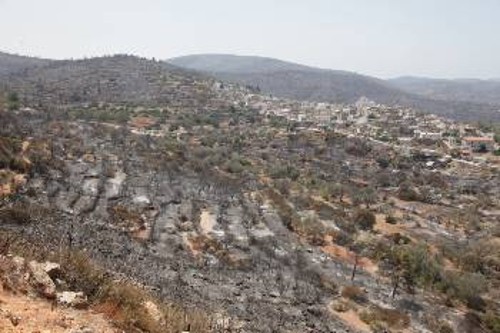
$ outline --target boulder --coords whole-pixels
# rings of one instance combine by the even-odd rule
[[[53,281],[45,270],[45,265],[39,263],[35,261],[28,262],[28,267],[30,275],[30,283],[35,290],[41,295],[47,298],[52,299],[56,298],[56,287]]]
[[[63,292],[57,293],[57,303],[64,306],[67,306],[79,309],[82,309],[88,307],[88,302],[87,298],[84,294],[83,292],[75,292],[65,291]]]
[[[138,195],[140,196],[135,196],[132,200],[133,204],[140,206],[147,206],[151,205],[151,202],[149,198],[145,195]]]
[[[0,290],[4,289],[8,289],[15,290],[25,293],[30,289],[29,284],[29,275],[24,258],[18,257],[4,256],[0,255],[0,266],[2,269],[3,276],[1,276],[2,283],[0,283]]]
[[[163,317],[162,313],[156,304],[151,301],[147,301],[143,303],[143,305],[149,316],[157,323],[162,323],[163,321]]]
[[[61,268],[59,264],[50,262],[45,262],[44,264],[43,262],[44,270],[51,278],[53,280],[60,276],[61,272]]]

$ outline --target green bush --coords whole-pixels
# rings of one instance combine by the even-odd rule
[[[482,293],[486,291],[487,287],[487,282],[483,275],[475,273],[461,272],[454,272],[448,271],[443,274],[442,280],[438,285],[442,291],[446,293],[448,297],[458,299],[472,309],[481,311],[485,308],[485,303],[481,296]]]
[[[365,187],[367,188],[357,189],[352,189],[351,193],[350,193],[352,200],[355,205],[359,205],[364,204],[368,209],[373,203],[374,205],[377,201],[377,194],[374,188],[370,187]]]
[[[409,244],[401,247],[399,254],[403,272],[403,276],[407,284],[412,285],[418,285],[423,287],[432,286],[441,280],[441,273],[442,267],[438,257],[431,253],[426,245],[417,245]]]
[[[376,158],[376,161],[380,168],[384,169],[389,167],[390,166],[390,162],[389,158],[383,156]]]
[[[283,166],[277,166],[273,168],[272,169],[270,173],[271,178],[276,179],[284,178],[288,178],[292,180],[292,181],[296,181],[299,177],[300,175],[300,171],[294,167],[290,165],[285,165]]]
[[[242,164],[239,160],[235,159],[231,159],[226,165],[226,171],[230,172],[231,173],[236,174],[240,173],[244,171],[244,168]]]

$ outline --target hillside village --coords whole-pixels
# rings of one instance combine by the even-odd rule
[[[248,94],[243,98],[245,105],[265,115],[281,116],[298,123],[301,129],[306,123],[311,130],[330,129],[334,128],[345,133],[391,143],[396,143],[410,145],[419,140],[428,141],[429,145],[444,143],[449,151],[454,151],[461,154],[468,154],[474,152],[494,153],[498,148],[498,144],[495,140],[493,132],[484,132],[479,129],[465,123],[461,123],[431,114],[426,114],[404,107],[380,105],[363,97],[353,105],[339,105],[324,103],[285,101],[275,98],[265,98],[260,95]]]
[[[295,123],[292,132],[309,131],[324,132],[332,129],[339,133],[349,136],[361,137],[389,145],[398,146],[405,151],[412,148],[425,150],[427,154],[443,161],[453,158],[459,158],[465,161],[486,164],[498,165],[500,152],[499,134],[482,130],[477,126],[455,121],[431,114],[427,114],[403,107],[381,105],[362,97],[354,105],[332,104],[326,103],[288,100],[260,94],[255,94],[245,88],[230,83],[215,82],[214,85],[218,92],[208,110],[226,107],[231,100],[234,107],[244,107],[266,117],[282,117]],[[163,131],[146,129],[154,126],[157,122],[146,117],[132,125],[144,133],[155,135],[162,135]]]

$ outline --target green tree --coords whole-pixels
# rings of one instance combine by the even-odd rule
[[[411,292],[416,286],[425,287],[431,287],[440,282],[442,275],[442,271],[440,262],[438,258],[430,252],[429,248],[423,244],[405,244],[403,245],[393,245],[387,253],[387,261],[389,265],[393,289],[391,295],[393,298],[396,294],[398,289],[403,282]]]
[[[8,94],[7,101],[7,106],[10,111],[19,109],[20,105],[20,100],[18,94],[14,92],[12,92]]]

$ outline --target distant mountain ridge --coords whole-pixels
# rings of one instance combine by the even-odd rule
[[[211,54],[209,55],[190,55],[167,60],[167,62],[180,67],[192,69],[197,71],[208,72],[241,73],[263,73],[276,72],[290,70],[320,71],[320,69],[298,64],[270,58],[257,56],[243,56],[224,54]]]
[[[280,97],[319,101],[346,103],[354,103],[359,97],[364,96],[371,98],[375,95],[387,103],[396,103],[402,93],[389,86],[382,80],[350,72],[317,68],[265,57],[210,54],[208,55],[194,55],[170,59],[166,61],[174,65],[212,75],[220,79],[232,81],[247,85],[258,86],[263,92],[273,94]]]
[[[388,80],[388,82],[396,88],[409,92],[421,95],[433,99],[449,101],[460,101],[495,104],[500,104],[500,80],[493,79],[489,80],[471,79],[433,79],[407,76]]]
[[[437,98],[424,94],[421,90],[409,88],[400,87],[397,81],[387,81],[350,72],[316,68],[264,57],[241,56],[212,54],[202,54],[175,58],[166,60],[170,64],[208,74],[220,79],[261,88],[261,92],[287,98],[312,101],[338,103],[353,103],[363,96],[380,103],[391,105],[398,104],[461,120],[475,121],[480,119],[487,121],[500,121],[500,107],[479,98],[469,99]]]

